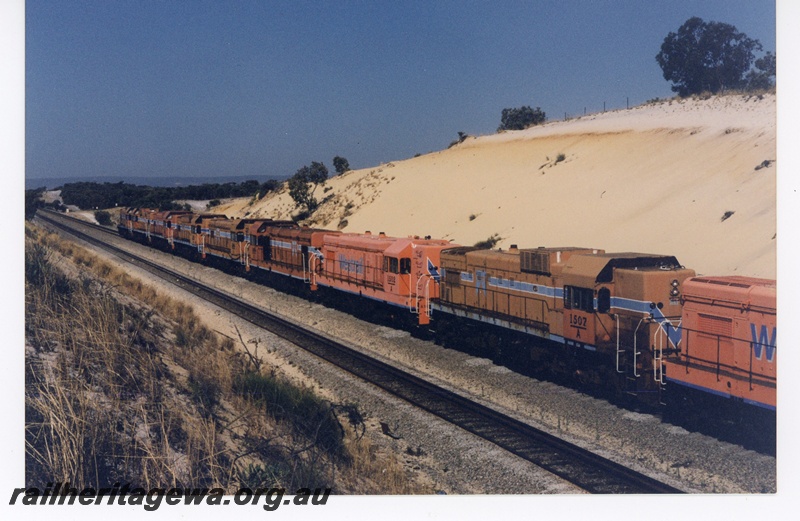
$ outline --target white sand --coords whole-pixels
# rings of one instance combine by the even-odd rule
[[[468,246],[497,233],[502,238],[499,247],[588,246],[613,251],[635,251],[675,255],[683,264],[705,274],[776,277],[776,97],[733,95],[702,100],[675,100],[516,131],[474,138],[448,150],[348,173],[328,181],[329,192],[318,187],[316,197],[332,196],[313,216],[314,224],[335,229],[343,217],[348,221],[344,231],[382,231],[392,235],[433,235]],[[295,208],[286,191],[266,197],[250,207],[246,199],[218,208],[229,215],[288,218]],[[765,160],[773,161],[768,168],[754,169]],[[725,212],[734,213],[722,222]],[[566,159],[555,163],[560,153]]]

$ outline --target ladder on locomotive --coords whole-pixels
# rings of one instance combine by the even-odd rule
[[[432,306],[430,296],[430,283],[434,280],[432,276],[428,274],[421,274],[415,285],[415,291],[412,297],[411,308],[411,312],[416,315],[422,315],[430,319],[432,312]],[[422,283],[424,279],[424,286]]]
[[[647,341],[644,347],[640,343],[639,338],[642,325],[646,328],[654,322],[651,317],[641,317],[632,332],[633,342],[627,344],[621,340],[619,315],[615,315],[616,329],[616,342],[615,365],[616,373],[621,377],[622,389],[625,394],[638,397],[644,393],[658,392],[658,401],[661,401],[662,391],[665,385],[665,372],[664,355],[666,334],[660,325],[654,336],[654,345],[649,346],[649,332],[647,336]],[[639,368],[640,360],[644,353],[643,349],[650,351],[652,363],[652,382],[659,384],[656,389],[648,389],[647,385],[650,368]]]
[[[239,245],[239,263],[245,266],[245,267],[248,272],[250,268],[249,247],[250,245],[249,238],[236,243]]]
[[[205,247],[204,242],[205,236],[202,232],[198,235],[200,239],[197,245],[197,250],[204,258],[205,254]]]

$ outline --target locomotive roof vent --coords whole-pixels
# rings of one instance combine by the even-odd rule
[[[547,275],[550,275],[550,252],[539,252],[535,250],[523,250],[520,254],[520,270],[523,272]],[[515,249],[515,245],[511,247]]]
[[[508,251],[514,253],[518,252],[518,245],[516,244],[512,244],[509,249]]]
[[[386,234],[382,231],[380,232],[379,233],[379,237],[385,238],[386,236]]]

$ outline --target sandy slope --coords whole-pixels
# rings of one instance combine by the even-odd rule
[[[430,235],[469,245],[497,233],[502,239],[498,247],[589,246],[614,251],[636,251],[676,255],[681,262],[703,274],[737,274],[775,278],[776,265],[776,96],[728,96],[701,100],[675,100],[512,132],[473,138],[447,150],[348,173],[332,179],[315,195],[330,198],[312,218],[314,224],[335,229],[344,224],[343,231],[383,231],[391,235]],[[284,190],[250,206],[245,199],[220,208],[229,215],[288,218],[295,206]],[[770,166],[756,170],[765,160],[773,161]],[[726,211],[735,213],[723,221]]]

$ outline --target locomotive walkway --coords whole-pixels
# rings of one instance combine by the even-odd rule
[[[505,449],[590,493],[601,494],[676,494],[682,491],[496,411],[359,352],[323,335],[303,328],[283,318],[140,257],[129,251],[109,244],[88,231],[115,234],[112,230],[58,214],[39,211],[38,218],[74,236],[108,251],[122,259],[287,340],[292,343],[374,385],[408,402]]]

